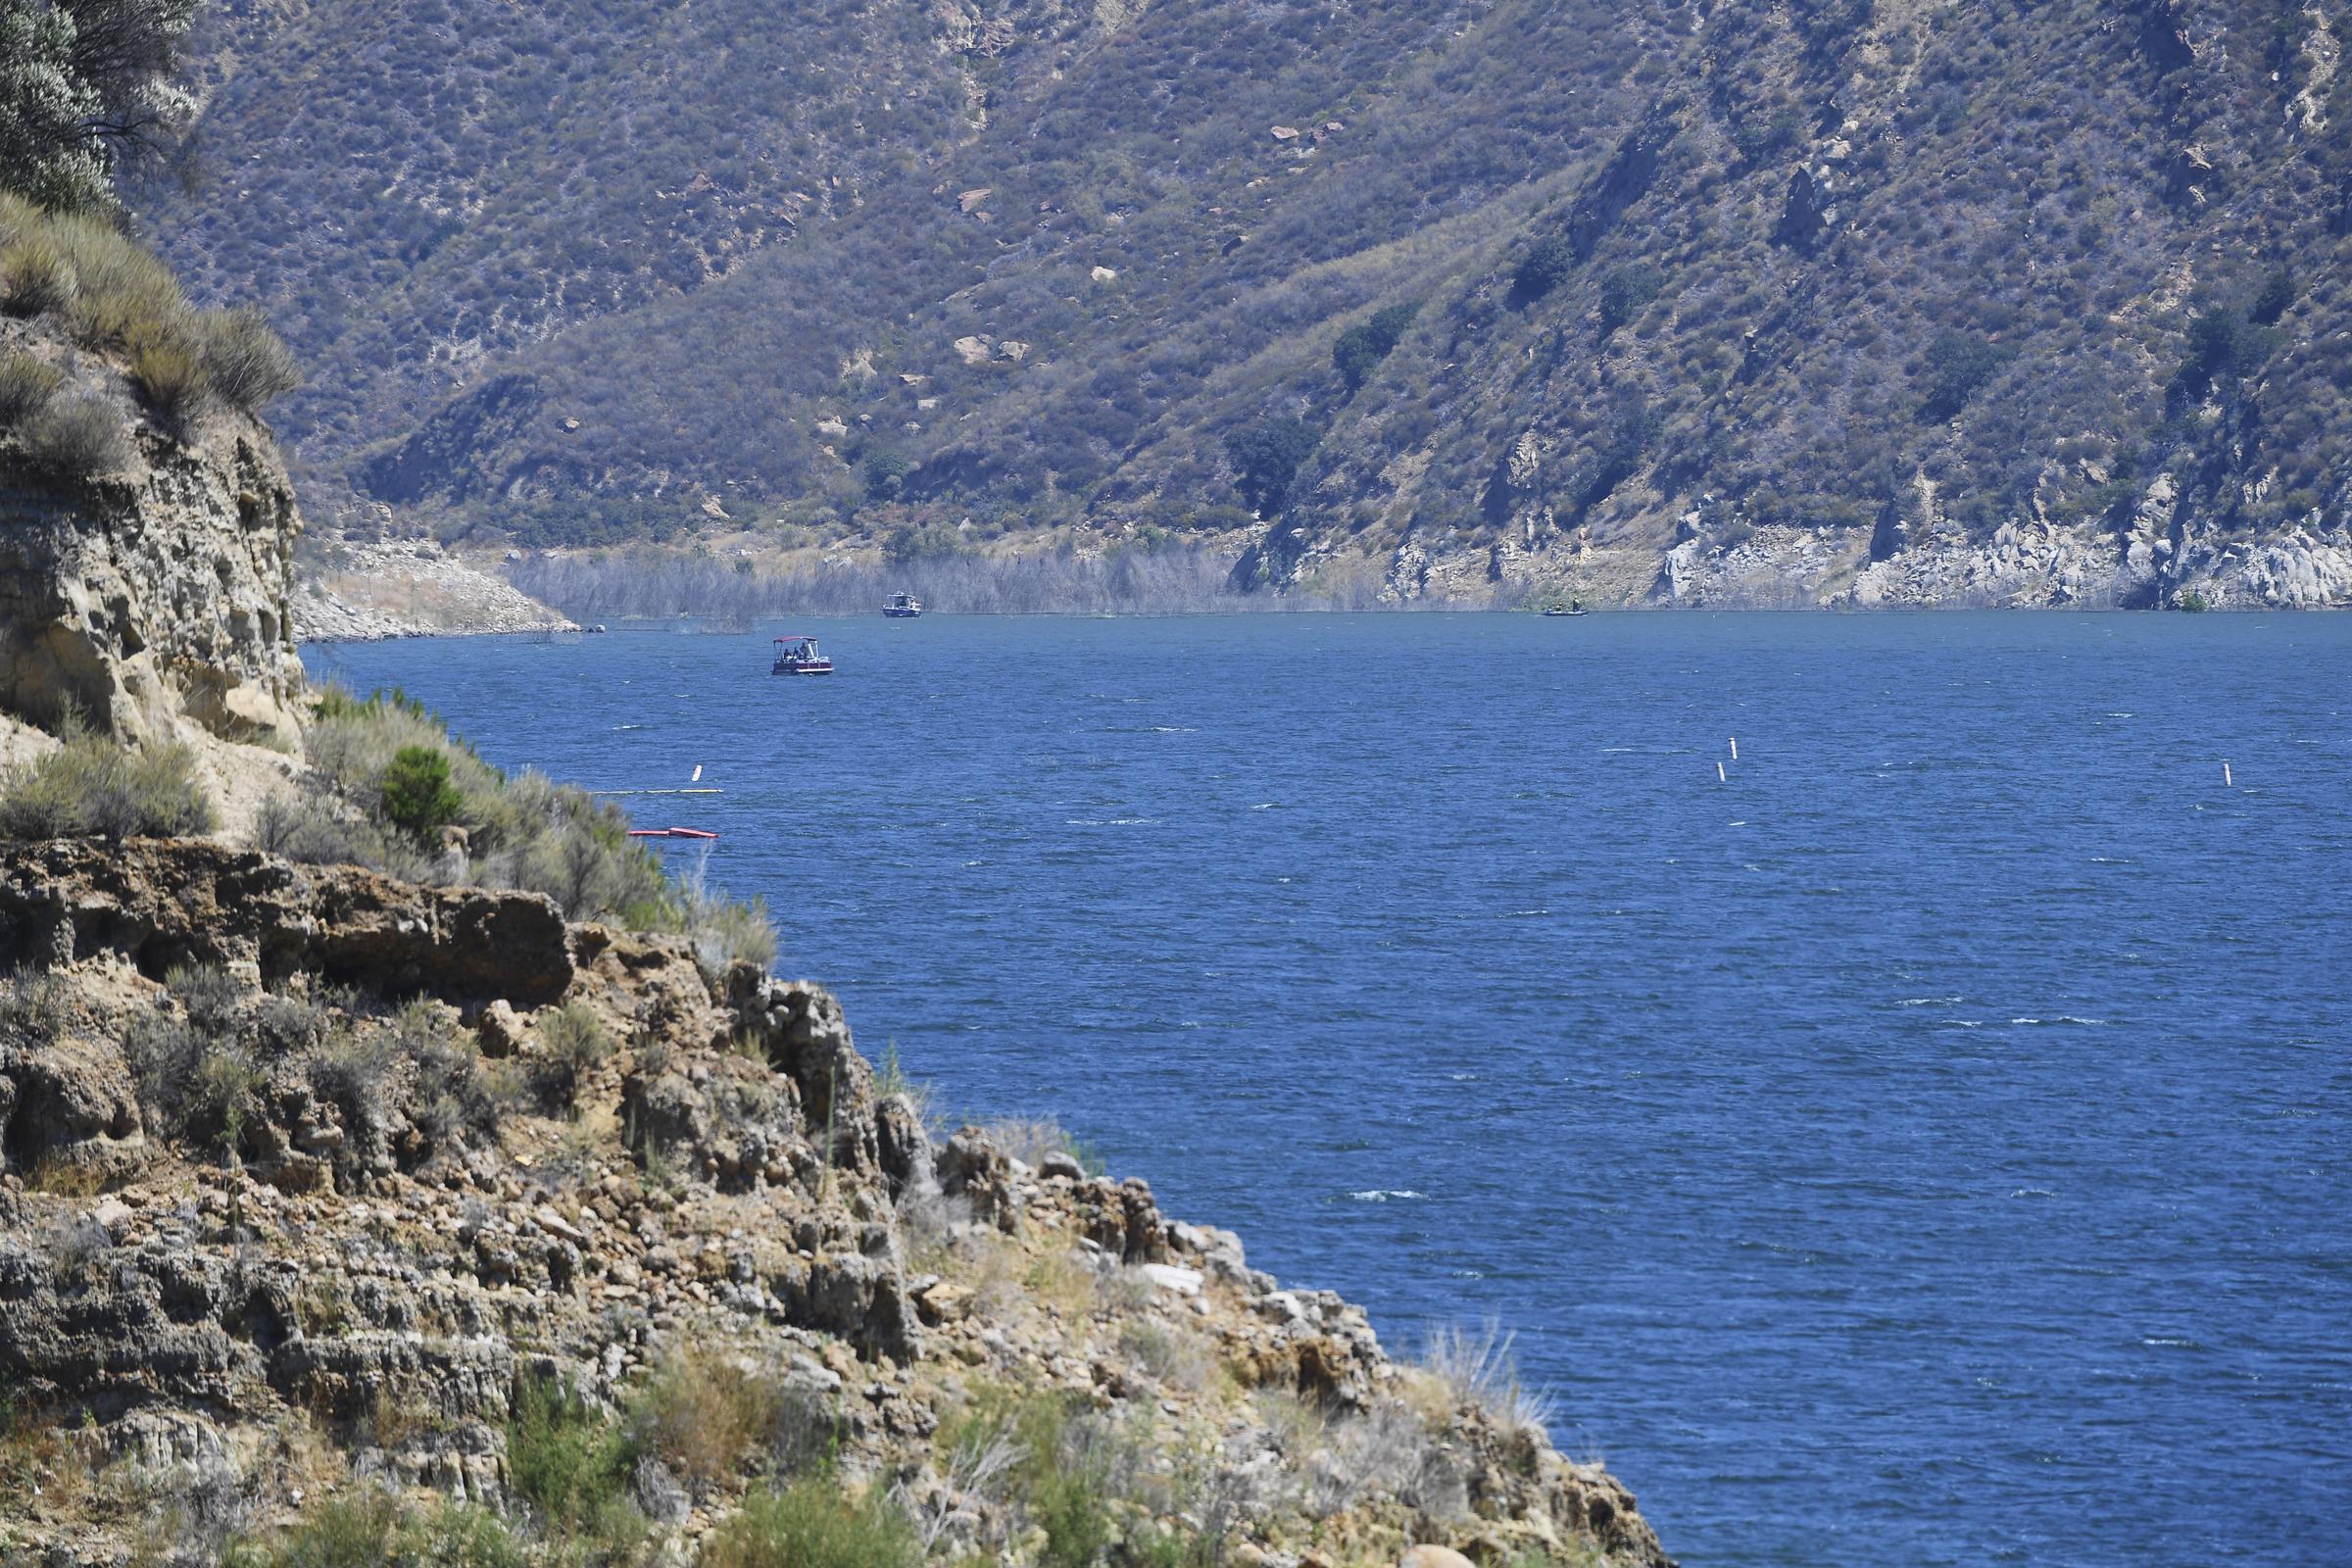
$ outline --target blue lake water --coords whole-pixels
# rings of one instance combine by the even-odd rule
[[[311,650],[313,672],[408,687],[500,761],[607,789],[684,786],[697,763],[723,796],[635,801],[640,823],[719,830],[712,879],[767,898],[785,929],[780,968],[833,984],[869,1054],[889,1043],[957,1109],[1056,1115],[1181,1215],[1238,1228],[1261,1267],[1363,1301],[1400,1348],[1432,1321],[1500,1319],[1558,1404],[1557,1439],[1624,1476],[1686,1565],[2347,1564],[2352,1546],[2352,616],[1944,615],[1268,615],[1223,619],[846,619],[728,636],[634,628],[565,646],[479,639]],[[769,678],[767,637],[814,629],[841,665],[831,680]]]

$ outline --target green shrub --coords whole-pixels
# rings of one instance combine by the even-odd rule
[[[27,235],[0,248],[0,313],[24,318],[61,311],[71,304],[77,288],[74,267],[57,246],[42,235]]]
[[[2187,334],[2186,353],[2179,372],[2180,378],[2200,387],[2222,379],[2249,375],[2276,352],[2280,336],[2278,330],[2231,310],[2217,307],[2205,310],[2192,319]]]
[[[528,1559],[502,1520],[481,1508],[444,1502],[427,1508],[412,1508],[391,1493],[370,1488],[351,1496],[327,1499],[314,1505],[298,1523],[262,1540],[236,1543],[223,1559],[224,1568],[521,1568]]]
[[[921,524],[902,523],[887,530],[882,541],[882,549],[885,560],[896,565],[906,565],[917,562],[951,558],[964,552],[961,537],[955,528],[942,523],[930,522]]]
[[[62,372],[25,353],[11,352],[0,358],[0,431],[14,427],[37,416],[50,402],[65,381]]]
[[[551,1375],[527,1374],[517,1379],[508,1424],[508,1475],[514,1494],[527,1504],[550,1535],[617,1539],[642,1526],[625,1494],[631,1455],[621,1433],[600,1418],[568,1386]]]
[[[422,746],[407,746],[397,752],[386,768],[380,788],[380,808],[388,822],[421,840],[456,820],[466,802],[452,783],[450,759],[442,751]]]
[[[117,473],[128,463],[131,449],[122,418],[115,409],[98,396],[84,395],[54,400],[24,423],[22,436],[28,461],[37,471],[56,481],[82,482]]]
[[[799,1481],[782,1491],[756,1494],[712,1536],[701,1558],[704,1568],[916,1568],[922,1561],[921,1544],[909,1519],[886,1498],[873,1492],[853,1497],[832,1478],[812,1477]]]
[[[212,389],[231,406],[253,413],[300,384],[301,376],[290,351],[259,312],[247,309],[206,314],[200,324],[199,343],[205,375]]]
[[[1663,291],[1666,278],[1655,269],[1643,265],[1613,270],[1603,280],[1599,297],[1599,322],[1604,334],[1612,332],[1631,319]]]
[[[75,715],[69,715],[60,748],[0,773],[0,838],[40,839],[96,835],[117,840],[133,837],[188,837],[210,832],[215,824],[214,808],[197,777],[195,753],[183,742],[151,743],[129,748],[89,730]]]

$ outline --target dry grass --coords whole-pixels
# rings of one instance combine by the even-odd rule
[[[830,1430],[829,1419],[813,1399],[762,1374],[711,1353],[690,1350],[665,1360],[655,1372],[633,1405],[631,1425],[636,1446],[653,1452],[702,1494],[740,1476],[756,1462],[775,1462],[788,1471],[807,1462],[815,1436]]]
[[[13,351],[0,357],[0,430],[12,428],[27,421],[45,410],[65,382],[62,372],[27,354]]]
[[[1129,1322],[1120,1332],[1119,1348],[1165,1388],[1196,1394],[1203,1392],[1218,1380],[1218,1363],[1202,1334],[1182,1326],[1145,1319]]]
[[[107,223],[94,218],[47,213],[16,197],[0,195],[0,312],[21,317],[46,316],[62,319],[69,335],[84,349],[122,357],[141,392],[158,411],[182,416],[208,398],[253,412],[298,383],[290,354],[256,312],[200,311],[189,303],[168,265]]]
[[[1437,1380],[1454,1404],[1476,1406],[1506,1431],[1544,1435],[1558,1412],[1548,1394],[1527,1388],[1519,1379],[1513,1348],[1515,1337],[1491,1322],[1475,1333],[1451,1324],[1436,1330],[1422,1348],[1421,1368]]]

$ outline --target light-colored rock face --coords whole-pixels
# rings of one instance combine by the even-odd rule
[[[265,428],[243,416],[217,415],[185,441],[141,420],[134,428],[134,454],[123,471],[84,485],[51,484],[29,474],[7,447],[0,445],[0,710],[50,727],[76,707],[93,725],[126,737],[172,733],[185,720],[225,738],[294,732],[292,705],[303,681],[289,617],[290,566],[299,524],[291,488]]]
[[[2215,609],[2352,609],[2352,524],[2306,521],[2260,532],[2226,532],[2178,516],[2170,481],[2161,477],[2134,511],[2129,527],[2022,517],[1979,538],[1937,514],[1902,529],[1893,549],[1873,560],[1873,530],[1762,525],[1729,534],[1690,514],[1677,541],[1621,540],[1599,545],[1531,523],[1520,537],[1409,538],[1394,555],[1381,599],[1398,604],[1448,600],[1470,604],[1558,591],[1601,605],[1708,608],[2155,608],[2194,598]],[[1290,581],[1329,587],[1323,553],[1310,544]]]

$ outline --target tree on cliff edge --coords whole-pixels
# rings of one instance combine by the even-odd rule
[[[115,170],[125,153],[157,144],[183,118],[188,99],[170,81],[178,67],[178,45],[192,22],[199,0],[0,0],[0,190],[15,192],[55,211],[99,211],[113,206]]]

